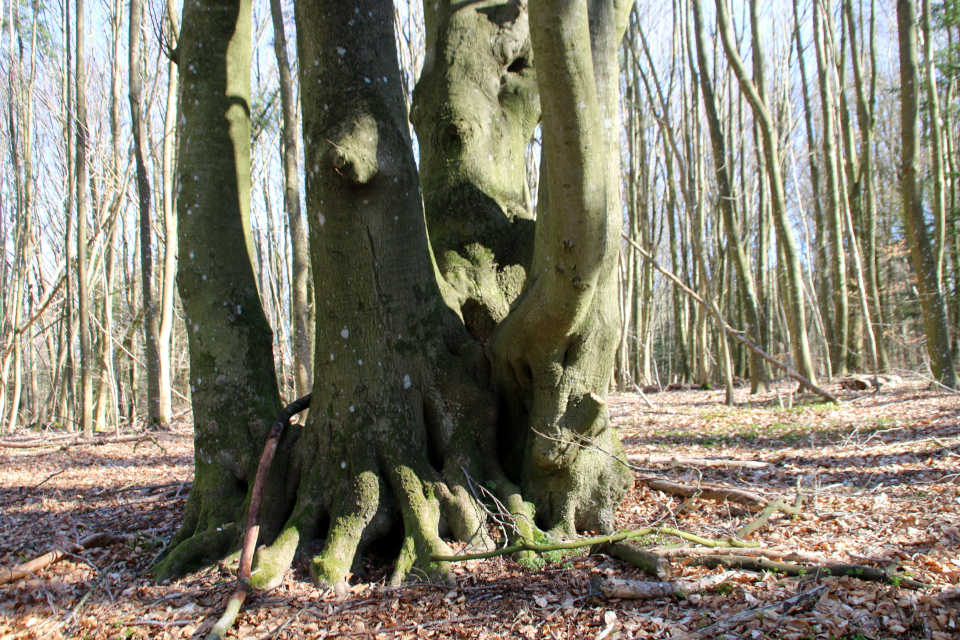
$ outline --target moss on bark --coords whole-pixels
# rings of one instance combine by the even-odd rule
[[[180,258],[178,284],[186,318],[190,351],[190,378],[195,426],[195,481],[187,504],[187,516],[164,561],[155,568],[156,575],[165,578],[221,556],[238,542],[249,490],[269,424],[280,408],[273,362],[271,329],[263,313],[253,271],[249,239],[250,144],[249,109],[251,7],[249,1],[200,0],[185,7],[179,48],[183,83],[181,98],[182,125],[179,167],[178,236]],[[282,448],[270,492],[278,495],[287,468],[286,448]],[[275,498],[267,504],[281,505],[283,501]]]
[[[574,94],[589,101],[594,115],[576,145],[582,155],[550,162],[553,209],[544,201],[533,254],[531,213],[515,206],[522,196],[522,154],[537,114],[525,3],[482,2],[461,16],[462,5],[440,4],[431,18],[435,64],[445,64],[462,74],[496,59],[500,75],[482,77],[485,105],[468,104],[440,78],[425,74],[425,89],[435,80],[461,112],[439,111],[457,138],[426,152],[422,200],[394,51],[382,44],[392,38],[393,8],[386,0],[361,0],[348,6],[332,0],[299,0],[296,4],[300,81],[306,152],[306,215],[309,221],[317,323],[311,412],[301,432],[283,441],[272,481],[255,568],[255,585],[266,589],[279,583],[291,562],[321,538],[325,543],[309,564],[316,581],[340,587],[370,543],[402,527],[402,544],[392,581],[414,576],[448,581],[449,566],[430,557],[450,554],[445,535],[478,549],[491,548],[486,508],[503,509],[512,521],[507,538],[535,540],[573,535],[577,529],[609,530],[629,477],[605,401],[619,329],[615,289],[619,222],[616,127],[601,127],[617,100],[604,86],[617,76],[602,64]],[[214,328],[191,339],[192,360],[205,371],[193,397],[198,406],[196,501],[192,497],[180,547],[211,544],[207,551],[222,553],[238,541],[236,532],[209,539],[205,523],[242,513],[262,431],[279,408],[260,378],[248,376],[241,399],[228,376],[207,387],[206,378],[231,354],[252,364],[260,348],[242,331],[229,354],[216,351],[218,327],[239,327],[240,312],[215,305],[188,311]],[[563,50],[585,69],[592,66],[590,41],[603,42],[603,64],[615,66],[616,25],[599,12],[578,51]],[[225,410],[231,399],[246,413],[246,435],[215,422],[211,410]],[[451,42],[471,36],[456,54],[436,36],[444,30]],[[569,90],[569,79],[552,76],[554,98]],[[223,286],[224,295],[255,294],[255,289]],[[471,159],[481,148],[490,162]],[[453,306],[441,287],[455,290]],[[550,120],[559,132],[570,124]]]

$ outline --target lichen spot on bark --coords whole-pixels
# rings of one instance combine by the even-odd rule
[[[369,114],[361,113],[344,123],[337,134],[328,140],[327,160],[337,174],[347,181],[357,186],[368,184],[378,172],[378,149],[379,137],[376,120]]]

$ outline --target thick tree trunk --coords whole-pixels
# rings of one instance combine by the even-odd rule
[[[622,220],[619,183],[619,135],[617,47],[624,31],[630,4],[600,0],[590,5],[588,26],[586,3],[546,0],[531,3],[531,33],[537,58],[537,77],[543,111],[543,189],[536,228],[536,243],[530,278],[512,313],[502,322],[488,346],[507,419],[514,432],[500,434],[515,451],[524,450],[518,466],[522,471],[523,496],[534,501],[540,525],[569,535],[574,527],[608,531],[612,527],[614,513],[629,483],[630,472],[616,461],[624,453],[609,419],[606,398],[619,325],[616,307],[616,268]],[[585,51],[592,50],[592,60],[586,59]]]
[[[922,90],[919,77],[916,6],[913,0],[897,0],[901,88],[902,148],[901,164],[903,211],[904,221],[913,260],[927,341],[926,345],[932,373],[939,382],[951,388],[957,389],[957,378],[950,345],[945,305],[939,286],[938,267],[933,245],[926,226],[918,173],[920,158],[919,94]]]
[[[420,144],[420,174],[431,245],[441,273],[449,286],[444,295],[461,314],[471,334],[482,341],[489,338],[523,287],[530,264],[534,237],[532,213],[525,204],[525,151],[540,117],[539,97],[525,3],[506,3],[496,0],[466,3],[443,0],[424,4],[427,56],[414,92],[411,116]]]
[[[238,542],[246,503],[268,427],[280,408],[273,358],[271,331],[263,313],[252,268],[249,211],[250,183],[250,62],[251,8],[249,0],[201,0],[185,4],[178,55],[184,78],[181,96],[182,128],[179,169],[180,196],[178,202],[180,264],[178,282],[187,325],[190,353],[190,374],[195,430],[195,478],[180,531],[174,538],[168,557],[154,570],[161,578],[222,556]],[[286,447],[281,442],[268,492],[283,488],[287,465]],[[269,492],[264,521],[279,521],[287,503],[278,495]]]
[[[489,489],[514,519],[510,538],[542,539],[544,529],[559,537],[579,529],[608,530],[631,478],[605,402],[618,336],[617,275],[620,223],[616,50],[629,6],[598,2],[588,10],[585,2],[544,1],[534,13],[536,48],[545,65],[538,89],[554,103],[544,115],[544,143],[549,161],[533,260],[537,275],[486,345],[472,337],[441,288],[429,243],[396,55],[382,44],[393,39],[393,6],[385,0],[362,0],[350,7],[334,0],[301,0],[296,5],[301,96],[307,157],[306,199],[318,316],[311,412],[290,458],[273,462],[280,467],[262,534],[269,545],[258,554],[255,587],[278,585],[293,558],[320,537],[327,541],[310,566],[316,581],[339,586],[367,546],[402,524],[403,542],[392,581],[402,580],[414,567],[431,578],[449,579],[448,566],[431,556],[450,553],[441,536],[448,533],[474,547],[491,546],[477,493]],[[238,541],[233,530],[216,533],[213,522],[238,522],[255,457],[248,452],[262,440],[263,413],[276,407],[267,329],[256,296],[251,261],[243,248],[247,175],[246,69],[239,62],[249,38],[249,4],[214,6],[208,1],[203,12],[186,9],[180,51],[184,79],[181,163],[181,288],[191,341],[191,377],[196,425],[197,472],[184,524],[161,575],[223,552]],[[211,216],[213,202],[221,203],[217,218]],[[447,212],[471,217],[470,208]],[[227,100],[215,92],[226,85]]]

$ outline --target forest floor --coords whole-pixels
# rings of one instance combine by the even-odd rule
[[[654,476],[682,485],[718,484],[793,503],[799,479],[806,499],[801,516],[776,515],[752,538],[785,557],[885,568],[896,575],[893,585],[815,571],[800,576],[705,568],[673,559],[674,579],[690,580],[722,574],[711,588],[683,596],[643,600],[607,598],[591,592],[591,580],[617,578],[652,581],[633,566],[605,556],[583,554],[535,571],[504,557],[457,565],[457,588],[423,584],[386,587],[387,569],[371,567],[367,575],[355,578],[347,598],[316,589],[303,572],[291,571],[279,589],[249,597],[230,638],[619,638],[960,639],[960,396],[931,391],[919,380],[884,388],[883,395],[828,388],[844,400],[836,407],[811,396],[794,397],[785,381],[768,394],[755,396],[740,388],[735,409],[724,405],[724,390],[664,392],[648,396],[653,410],[636,393],[611,397],[611,410],[630,454],[765,461],[772,465],[759,469],[646,464],[620,510],[618,528],[671,526],[712,539],[731,535],[754,515],[735,504],[685,499],[647,487],[642,479]],[[132,536],[129,542],[73,554],[25,578],[0,587],[0,638],[199,638],[214,624],[235,584],[223,565],[164,584],[154,584],[140,573],[178,526],[192,477],[193,452],[190,425],[181,425],[170,435],[137,442],[63,448],[0,449],[0,572],[97,532]],[[784,611],[784,600],[815,589],[815,595]],[[911,589],[899,583],[911,579],[929,583],[929,588]],[[651,543],[675,544],[662,535]]]

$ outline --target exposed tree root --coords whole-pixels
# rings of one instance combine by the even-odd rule
[[[32,560],[9,569],[0,569],[0,585],[22,579],[72,554],[76,554],[88,549],[98,547],[105,547],[118,542],[126,542],[132,538],[129,536],[117,536],[106,533],[97,533],[80,540],[78,544],[67,545],[63,548],[56,548]]]

